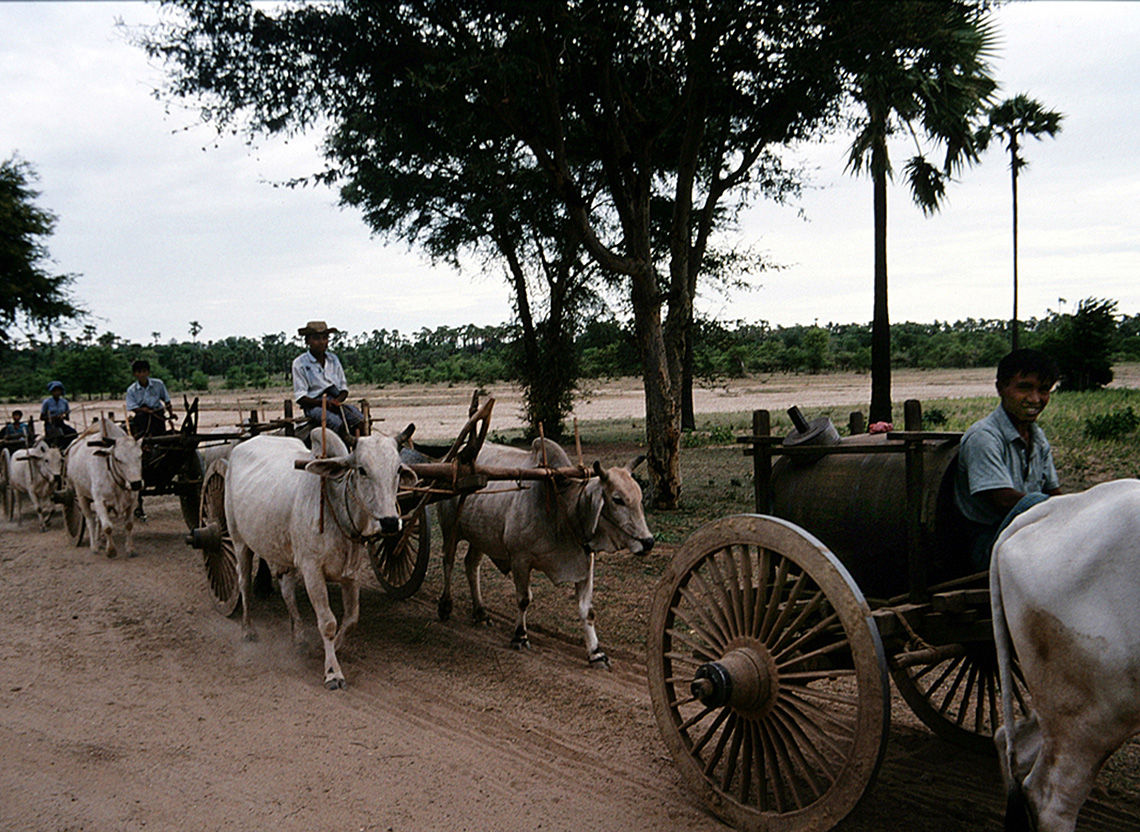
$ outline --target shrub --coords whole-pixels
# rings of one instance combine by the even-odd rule
[[[1123,410],[1089,417],[1085,420],[1084,431],[1085,436],[1096,440],[1118,439],[1134,432],[1140,424],[1140,418],[1134,412],[1131,406]]]

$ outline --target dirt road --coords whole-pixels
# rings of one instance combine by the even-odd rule
[[[148,830],[372,830],[461,832],[667,830],[709,832],[726,829],[689,793],[654,726],[641,657],[617,654],[613,672],[590,671],[574,642],[535,634],[535,649],[524,655],[505,648],[505,627],[477,628],[461,619],[441,625],[426,600],[392,603],[377,589],[365,589],[361,625],[342,657],[350,688],[337,694],[323,689],[318,636],[311,630],[309,655],[297,656],[289,643],[288,617],[279,598],[263,599],[254,609],[262,640],[245,644],[238,623],[213,611],[196,551],[186,548],[176,502],[169,498],[152,500],[136,558],[111,560],[71,546],[56,517],[51,531],[40,534],[28,516],[22,525],[0,524],[0,755],[0,829],[33,832]],[[887,762],[865,801],[843,828],[860,832],[893,828],[918,832],[957,832],[998,828],[1001,798],[994,764],[937,741],[926,730],[896,719]],[[1125,799],[1104,797],[1083,829],[1136,829],[1140,811]]]

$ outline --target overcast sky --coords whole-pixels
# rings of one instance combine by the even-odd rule
[[[294,331],[308,319],[323,319],[348,332],[504,323],[512,317],[508,293],[501,272],[434,267],[403,245],[372,237],[357,211],[338,208],[333,190],[277,188],[273,183],[319,170],[318,135],[248,147],[238,136],[220,140],[190,112],[154,99],[163,74],[113,26],[154,22],[158,10],[142,3],[2,2],[0,6],[0,160],[16,153],[40,173],[38,204],[60,218],[48,245],[58,271],[80,274],[73,293],[93,314],[98,330],[141,342],[189,338],[189,321],[201,322],[200,339]],[[1002,98],[1024,92],[1066,115],[1060,135],[1025,147],[1030,166],[1020,178],[1020,317],[1040,317],[1089,297],[1116,299],[1121,314],[1140,314],[1140,93],[1140,2],[1014,2],[995,13],[1001,43],[994,64]],[[701,310],[724,320],[768,321],[774,325],[868,322],[872,314],[872,183],[843,172],[850,136],[796,152],[813,171],[813,185],[796,207],[758,205],[747,214],[739,236],[788,268],[757,278],[758,288],[726,298],[713,294],[702,297]],[[1011,216],[1008,158],[996,145],[950,189],[948,205],[933,218],[923,218],[900,181],[890,192],[889,259],[891,319],[897,322],[1009,317],[1012,292]],[[911,152],[905,142],[892,150],[898,168]]]

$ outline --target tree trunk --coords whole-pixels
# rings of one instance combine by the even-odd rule
[[[1010,144],[1011,154],[1012,210],[1013,271],[1013,300],[1011,326],[1011,350],[1017,350],[1019,346],[1018,299],[1018,191],[1017,187],[1018,171],[1017,141],[1015,136],[1011,136]]]
[[[888,304],[887,257],[887,173],[885,139],[885,134],[881,142],[876,141],[873,149],[871,166],[874,194],[874,293],[871,344],[871,398],[868,422],[891,422],[891,346]]]
[[[634,275],[632,292],[635,326],[642,362],[646,417],[647,461],[651,490],[649,501],[657,510],[673,510],[679,506],[681,494],[680,450],[680,386],[670,360],[660,310],[654,269],[650,264],[646,269],[648,275]]]

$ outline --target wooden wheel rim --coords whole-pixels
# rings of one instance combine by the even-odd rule
[[[741,829],[769,832],[830,830],[852,810],[873,780],[885,749],[890,705],[885,655],[867,604],[848,573],[821,542],[789,522],[759,515],[738,515],[706,524],[683,544],[657,587],[651,615],[647,662],[653,708],[664,740],[686,779],[718,815]],[[754,713],[735,710],[731,704],[708,708],[689,691],[697,669],[720,658],[742,643],[762,643],[777,668],[773,706]]]
[[[64,479],[63,486],[64,491],[70,490],[71,498],[63,503],[63,514],[65,526],[73,545],[77,547],[82,544],[86,523],[85,517],[81,509],[73,488]]]
[[[215,460],[209,467],[202,484],[199,518],[201,528],[216,522],[221,534],[220,547],[203,547],[202,552],[209,591],[213,597],[215,608],[224,616],[234,615],[240,600],[240,587],[238,581],[236,557],[232,540],[227,531],[224,507],[226,460]]]
[[[996,652],[992,643],[969,645],[964,655],[938,661],[906,667],[891,667],[891,674],[901,695],[916,716],[942,739],[978,753],[996,755],[993,739],[995,730],[1001,723],[1001,707]],[[1025,688],[1015,666],[1014,681],[1014,709],[1019,716],[1025,717],[1029,712]]]
[[[374,574],[387,594],[399,600],[408,599],[419,590],[423,583],[430,556],[430,525],[426,507],[419,507],[406,522],[404,531],[400,535],[382,539],[380,543],[369,547]]]

